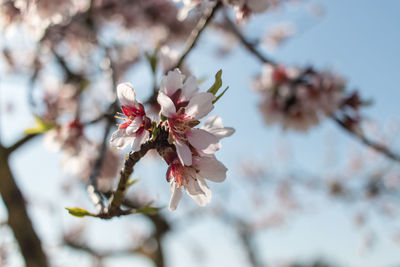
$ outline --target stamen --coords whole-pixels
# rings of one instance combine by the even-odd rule
[[[115,115],[114,117],[119,119],[126,120],[127,118],[122,117]]]

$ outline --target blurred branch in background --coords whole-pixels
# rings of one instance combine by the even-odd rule
[[[0,191],[2,199],[6,207],[8,215],[7,224],[10,226],[19,245],[21,253],[23,256],[27,267],[48,266],[47,258],[42,248],[42,245],[40,240],[34,229],[27,210],[26,203],[12,173],[9,165],[8,150],[0,144]]]
[[[225,106],[242,133],[234,147],[245,160],[231,165],[246,165],[246,173],[238,174],[238,167],[229,173],[230,182],[223,184],[220,195],[213,195],[214,206],[191,210],[181,206],[183,211],[173,216],[152,205],[164,206],[164,187],[171,190],[170,210],[175,209],[184,191],[201,207],[211,201],[211,191],[204,178],[217,182],[225,181],[228,168],[216,159],[214,153],[221,148],[220,139],[233,134],[234,128],[223,126],[221,118],[213,116],[201,123],[227,89],[217,96],[218,91],[222,86],[222,71],[217,72],[214,83],[207,91],[197,92],[202,82],[193,75],[199,69],[209,77],[214,76],[214,67],[208,62],[190,70],[188,58],[195,52],[204,53],[200,43],[209,41],[207,34],[215,36],[230,49],[237,40],[248,56],[254,56],[262,65],[262,73],[252,80],[259,97],[259,109],[266,125],[277,124],[285,131],[306,132],[326,119],[331,120],[362,143],[398,163],[400,156],[394,151],[395,147],[374,142],[362,129],[361,109],[368,104],[354,91],[345,91],[346,83],[340,76],[328,71],[318,71],[312,66],[301,68],[288,67],[262,50],[260,38],[251,39],[246,27],[257,14],[268,14],[290,1],[261,0],[257,1],[183,1],[177,5],[167,0],[147,1],[115,0],[67,1],[2,1],[0,8],[0,26],[4,31],[4,70],[8,77],[28,80],[27,100],[37,125],[8,147],[0,144],[0,192],[9,216],[0,225],[8,225],[13,232],[27,267],[47,267],[60,252],[46,251],[48,240],[62,240],[61,246],[90,254],[94,265],[104,266],[109,258],[133,255],[145,256],[154,266],[165,267],[189,249],[182,243],[183,251],[176,252],[165,237],[184,232],[179,226],[193,227],[195,220],[202,223],[208,218],[224,225],[238,239],[238,254],[243,253],[246,265],[256,267],[266,266],[266,258],[270,259],[270,251],[264,250],[258,239],[263,232],[290,221],[289,216],[305,210],[304,198],[315,195],[352,204],[367,203],[368,211],[391,215],[395,214],[400,195],[397,164],[372,166],[371,162],[357,162],[358,169],[345,169],[326,174],[324,169],[318,174],[301,173],[289,161],[278,175],[265,168],[265,164],[285,164],[275,157],[264,159],[259,167],[248,157],[258,152],[244,150],[239,143],[251,135],[261,151],[268,141],[252,132],[256,127],[254,119],[244,112],[253,109],[242,105],[243,99],[232,99]],[[16,151],[24,153],[24,145],[41,135],[47,149],[57,152],[61,160],[61,170],[69,174],[67,185],[77,192],[84,186],[96,209],[94,214],[80,208],[67,208],[71,214],[80,217],[88,216],[113,220],[110,224],[122,222],[114,217],[122,216],[139,221],[144,218],[150,229],[145,236],[122,249],[111,247],[101,250],[91,243],[91,237],[84,238],[85,229],[64,233],[64,223],[60,223],[57,237],[38,236],[32,223],[42,224],[42,218],[30,217],[28,213],[29,206],[18,186],[17,171],[11,172],[10,161]],[[118,114],[117,86],[122,80],[134,79],[139,88],[138,95],[150,93],[145,105],[150,110],[148,118],[133,89],[122,91],[121,114],[117,118],[125,120],[117,128],[130,138],[142,129],[149,136],[134,151],[132,143],[128,154],[122,159],[123,152],[111,149],[109,142]],[[127,191],[138,180],[131,177],[140,160],[157,154],[164,160],[168,167],[161,177],[143,177],[142,182],[157,190],[149,192],[138,185],[135,197],[143,192],[157,196],[158,201],[137,201]],[[246,65],[232,67],[241,79],[224,78],[224,83],[237,88],[247,71]],[[214,239],[221,238],[219,233],[200,234],[202,241],[207,241],[207,249],[214,249]],[[308,264],[298,263],[282,265],[293,267],[327,267],[331,265],[323,260]],[[237,252],[229,247],[218,254],[234,258]],[[8,40],[5,33],[16,27],[18,37]],[[142,67],[151,64],[151,78],[147,77]],[[163,187],[148,181],[156,179],[166,183]],[[0,242],[0,266],[5,257]],[[158,163],[152,162],[153,171],[158,174]],[[67,201],[76,201],[71,194],[66,194]],[[122,234],[127,236],[128,230],[122,227]],[[224,64],[218,57],[213,63]],[[358,222],[367,220],[360,214]],[[166,251],[174,251],[173,255],[166,255]],[[49,188],[42,188],[44,196]],[[223,41],[220,36],[229,37]],[[51,198],[54,203],[60,200]]]
[[[336,116],[331,116],[331,119],[339,125],[343,129],[350,134],[360,141],[360,142],[378,152],[381,153],[390,159],[396,161],[400,163],[400,155],[390,150],[388,146],[383,145],[373,141],[367,138],[360,127],[353,125],[361,122],[353,120],[351,124],[347,122],[351,118],[345,117],[346,121],[341,120]],[[226,12],[224,12],[224,17],[229,29],[237,38],[246,49],[250,53],[254,55],[261,63],[267,64],[273,66],[277,66],[276,62],[263,54],[258,48],[258,43],[253,43],[247,40],[247,38],[243,35],[235,24],[231,20]],[[298,83],[302,83],[303,78],[308,74],[308,69],[304,73],[297,78],[291,81],[292,86]]]

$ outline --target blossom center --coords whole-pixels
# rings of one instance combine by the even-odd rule
[[[169,166],[167,173],[167,181],[170,182],[172,178],[173,178],[178,185],[181,186],[187,183],[187,179],[192,179],[197,180],[196,177],[196,170],[193,168],[184,166],[179,163],[174,163]]]
[[[119,129],[124,129],[128,127],[136,117],[140,116],[145,116],[145,114],[144,107],[140,104],[139,103],[139,107],[127,106],[121,106],[121,108],[123,112],[123,114],[120,113],[118,114],[123,116],[115,116],[116,118],[124,120],[125,122],[120,124],[119,127]]]
[[[170,119],[168,119],[168,123],[175,140],[176,138],[183,141],[187,141],[186,134],[187,130],[188,131],[199,123],[198,121],[188,116],[183,115]]]

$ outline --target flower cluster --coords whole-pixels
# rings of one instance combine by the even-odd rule
[[[78,177],[87,182],[91,172],[99,155],[99,149],[100,145],[89,140],[84,134],[84,127],[76,118],[68,123],[50,130],[44,135],[44,143],[47,148],[52,151],[62,151],[62,168],[70,174]],[[100,170],[98,180],[98,187],[105,191],[110,190],[115,177],[120,167],[120,157],[115,150],[109,149],[105,151],[104,162]]]
[[[281,65],[277,66],[266,64],[263,69],[263,73],[255,80],[254,87],[262,94],[262,101],[259,106],[267,125],[279,123],[284,129],[291,128],[300,131],[305,131],[318,124],[322,118],[331,116],[344,107],[347,98],[344,90],[345,82],[342,78],[328,71],[322,72],[317,72],[312,69],[288,68]]]
[[[226,177],[227,168],[215,158],[214,153],[221,148],[220,139],[232,135],[235,129],[223,126],[221,118],[214,116],[207,119],[202,127],[196,128],[200,123],[200,119],[204,118],[214,107],[214,103],[216,99],[215,91],[203,92],[198,92],[197,80],[192,76],[186,77],[176,68],[164,76],[161,82],[157,101],[161,107],[160,120],[152,123],[146,115],[143,105],[137,102],[135,92],[132,86],[126,83],[118,85],[117,90],[125,122],[119,125],[118,130],[111,136],[111,145],[120,148],[125,148],[130,142],[133,151],[140,151],[141,145],[152,139],[154,140],[155,129],[165,129],[168,133],[165,142],[170,145],[157,150],[168,165],[167,180],[170,184],[172,194],[169,209],[175,210],[182,195],[182,188],[202,207],[211,201],[211,192],[204,179],[216,182],[222,182]]]
[[[40,69],[42,65],[38,63],[48,62],[45,56],[51,56],[55,50],[60,56],[67,57],[81,67],[82,72],[88,68],[85,64],[90,61],[92,53],[96,54],[96,48],[104,39],[100,33],[107,32],[107,35],[116,36],[108,46],[108,56],[112,60],[115,77],[120,77],[127,69],[138,61],[139,49],[148,50],[152,47],[186,38],[193,27],[194,21],[188,20],[183,23],[177,19],[178,9],[170,0],[154,0],[142,1],[120,0],[61,0],[57,1],[49,0],[1,0],[0,5],[0,28],[8,42],[13,43],[20,38],[21,31],[32,40],[40,43],[45,49],[35,50],[31,44],[19,44],[30,49],[22,49],[26,53],[31,50],[30,54],[31,60],[24,58],[22,63],[32,68]],[[13,59],[21,56],[20,51],[16,55],[10,53]]]
[[[251,14],[256,13],[263,13],[269,8],[278,4],[281,0],[223,0],[222,2],[226,5],[232,6],[236,12],[236,17],[239,21],[248,18]],[[203,5],[206,5],[211,2],[215,2],[216,1],[202,0],[173,0],[176,2],[183,2],[183,6],[180,10],[178,14],[178,20],[184,20],[192,9],[197,8]]]
[[[280,1],[274,0],[224,0],[225,3],[233,6],[236,12],[236,17],[239,21],[245,19],[254,13],[262,13],[272,6],[278,4],[276,3]]]

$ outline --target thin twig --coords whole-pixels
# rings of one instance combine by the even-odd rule
[[[111,78],[112,84],[112,91],[114,94],[114,101],[110,105],[106,113],[101,117],[107,118],[107,120],[100,149],[98,158],[97,158],[92,170],[91,174],[89,178],[89,184],[87,188],[89,196],[97,209],[99,213],[103,213],[107,212],[106,209],[104,197],[98,188],[97,179],[99,176],[105,159],[108,141],[108,137],[113,125],[115,121],[113,117],[107,115],[116,113],[117,104],[117,100],[115,96],[116,84],[116,79],[117,79],[113,62],[111,58],[110,51],[106,47],[105,51],[110,64],[109,70],[112,72]]]
[[[369,139],[361,132],[357,132],[348,127],[345,123],[338,118],[336,117],[331,117],[340,127],[359,140],[360,142],[369,147],[391,159],[395,161],[400,162],[400,155],[395,153],[392,151],[386,146],[382,144],[373,141]]]
[[[212,20],[217,10],[222,7],[222,3],[221,1],[217,1],[217,3],[212,7],[207,7],[203,15],[199,20],[197,24],[193,30],[192,30],[188,39],[186,43],[185,49],[181,56],[178,60],[176,64],[171,70],[178,68],[182,65],[185,59],[195,46],[200,36],[207,26]]]
[[[151,258],[157,267],[164,267],[165,263],[164,262],[164,252],[163,247],[162,240],[166,233],[170,231],[171,229],[170,223],[166,220],[164,216],[160,213],[152,214],[143,213],[143,215],[147,217],[154,225],[154,231],[152,235],[157,243],[156,251],[153,254]],[[131,200],[126,199],[123,201],[123,205],[132,209],[140,208],[140,204],[135,202]]]
[[[140,150],[135,152],[131,151],[127,156],[126,160],[125,160],[123,169],[120,172],[120,176],[117,188],[112,194],[110,198],[108,207],[105,212],[101,212],[97,214],[91,216],[98,217],[104,219],[112,219],[110,218],[131,214],[136,212],[136,209],[121,210],[121,206],[123,202],[128,185],[129,178],[133,172],[134,167],[139,160],[144,157],[149,150],[154,149],[160,150],[164,148],[171,147],[172,145],[168,143],[168,132],[161,127],[159,127],[159,133],[156,139],[151,139],[142,145]]]
[[[115,250],[104,250],[100,251],[84,243],[79,240],[76,240],[67,236],[64,236],[63,241],[64,245],[77,250],[85,252],[100,260],[111,257],[126,256],[132,256],[136,254],[142,255],[153,261],[157,267],[164,267],[163,258],[160,265],[157,257],[158,251],[162,249],[159,246],[154,252],[145,247],[148,243],[155,239],[154,235],[155,235],[157,231],[141,242],[137,247]],[[157,227],[157,225],[154,226]]]
[[[255,241],[255,235],[253,231],[251,230],[249,225],[243,221],[239,219],[237,219],[236,226],[236,230],[238,234],[243,247],[246,253],[251,266],[255,267],[259,267],[266,266],[261,263],[259,258],[258,257],[259,254],[256,248]]]
[[[266,56],[260,51],[257,49],[256,45],[248,40],[240,31],[237,27],[232,21],[229,17],[225,10],[224,11],[223,13],[228,26],[232,33],[239,39],[242,44],[247,50],[261,61],[261,62],[270,64],[275,65],[276,65],[275,61]]]
[[[9,146],[6,150],[7,155],[9,155],[31,140],[35,137],[39,135],[40,134],[29,134],[24,136],[13,144],[14,145]]]
[[[65,235],[63,239],[65,245],[71,248],[81,251],[83,251],[95,257],[100,258],[115,257],[123,255],[131,255],[136,252],[137,249],[128,249],[100,251],[98,251],[95,249],[86,244],[76,241],[66,236]]]
[[[41,69],[41,63],[39,59],[41,51],[40,52],[41,47],[39,46],[36,50],[36,55],[35,57],[33,66],[34,70],[29,80],[29,84],[27,87],[27,94],[28,102],[31,113],[35,113],[36,105],[36,103],[34,97],[35,82],[39,76]]]
[[[106,155],[107,145],[108,136],[112,127],[112,120],[108,120],[106,126],[104,130],[103,140],[100,149],[98,158],[96,160],[89,178],[89,184],[87,189],[90,197],[95,206],[99,212],[104,212],[105,210],[104,198],[101,193],[98,189],[97,178],[99,177],[104,161]]]
[[[65,80],[66,82],[70,82],[75,81],[73,82],[80,81],[84,78],[81,75],[76,73],[70,69],[67,63],[63,57],[57,53],[55,49],[53,48],[51,48],[51,50],[55,58],[62,69],[65,73],[66,75]]]
[[[206,8],[205,12],[191,32],[186,42],[185,49],[173,67],[165,71],[165,73],[172,70],[176,68],[180,68],[189,53],[193,50],[196,45],[199,38],[202,33],[212,20],[216,13],[216,11],[222,7],[222,1],[218,1],[213,7]],[[147,99],[145,103],[150,105],[157,104],[157,100],[158,90],[155,73],[153,71],[153,92],[151,96]]]
[[[36,133],[38,134],[33,134],[25,135],[20,139],[13,144],[6,148],[7,152],[8,155],[12,153],[19,148],[35,138],[36,137],[41,135],[43,133]],[[90,121],[89,121],[82,123],[84,126],[98,123],[99,122],[103,119],[113,117],[108,113],[104,114],[102,114],[102,115]]]
[[[133,172],[133,169],[136,163],[151,149],[156,148],[157,143],[151,140],[142,145],[140,151],[134,152],[130,152],[124,164],[124,168],[120,171],[120,179],[116,190],[113,194],[110,200],[108,211],[105,217],[103,217],[107,219],[111,214],[111,218],[118,214],[127,188],[127,184],[130,176]]]

